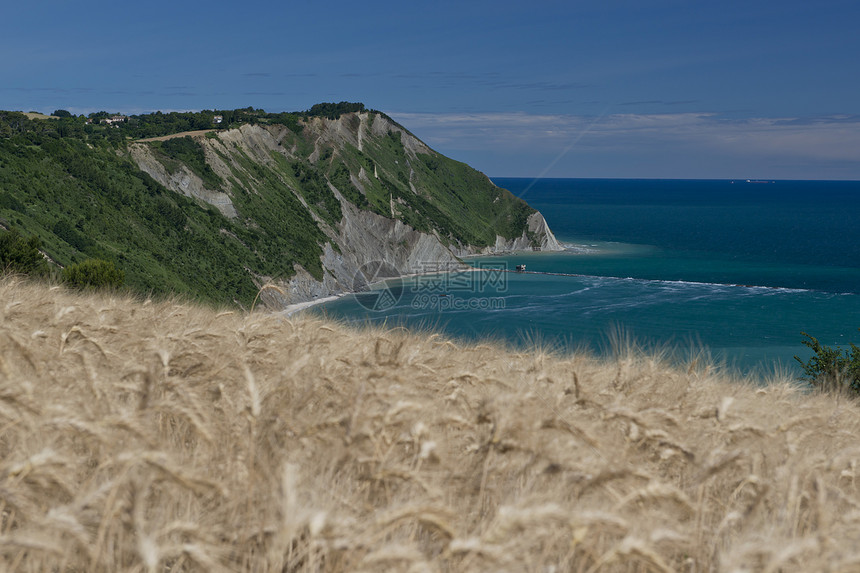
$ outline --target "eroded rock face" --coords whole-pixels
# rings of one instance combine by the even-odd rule
[[[362,266],[372,261],[385,262],[402,275],[426,271],[431,268],[455,268],[461,264],[461,256],[531,250],[563,250],[542,215],[537,211],[528,216],[526,228],[519,237],[507,239],[497,234],[494,245],[478,246],[444,241],[434,233],[421,232],[397,219],[361,209],[349,201],[329,182],[329,186],[341,204],[342,218],[335,226],[324,221],[309,207],[293,181],[284,178],[284,191],[293,193],[328,238],[322,249],[323,278],[319,281],[299,265],[295,265],[290,280],[274,280],[270,277],[253,275],[259,286],[271,284],[278,288],[262,289],[260,296],[261,303],[273,308],[351,291],[356,274]],[[273,167],[278,154],[291,161],[299,157],[296,146],[287,144],[288,129],[282,126],[243,125],[239,128],[217,133],[217,137],[197,136],[207,163],[224,182],[223,189],[211,189],[187,166],[181,165],[171,173],[158,159],[147,144],[139,143],[129,145],[130,155],[140,168],[169,189],[212,205],[228,218],[239,216],[230,196],[240,189],[234,189],[236,172],[245,173],[252,182],[254,178],[236,157],[238,153],[262,165]],[[414,159],[420,154],[435,154],[425,144],[382,115],[364,112],[359,114],[346,114],[335,120],[313,118],[304,123],[305,138],[313,141],[314,148],[306,158],[312,163],[320,162],[320,150],[325,146],[334,146],[337,150],[347,146],[362,151],[368,139],[398,132],[408,157]],[[353,183],[363,194],[363,185],[377,175],[363,169],[350,175]]]
[[[147,145],[138,143],[129,145],[129,152],[139,168],[165,187],[183,195],[197,199],[214,206],[225,216],[231,218],[236,217],[237,213],[229,195],[223,191],[207,189],[202,180],[185,165],[180,165],[179,169],[173,173],[169,173],[163,164],[157,160]]]
[[[466,266],[459,257],[478,254],[494,254],[533,250],[533,244],[524,230],[522,236],[512,240],[497,236],[496,244],[489,247],[459,246],[447,246],[435,235],[419,232],[402,222],[359,209],[347,201],[342,201],[344,216],[333,242],[339,247],[340,253],[327,243],[323,257],[324,279],[318,282],[300,266],[296,268],[297,273],[288,282],[279,284],[285,295],[272,291],[265,300],[267,305],[275,307],[332,295],[351,292],[356,274],[363,265],[372,261],[383,261],[395,268],[401,276],[441,269],[451,270]],[[528,220],[529,229],[540,241],[540,250],[557,251],[563,250],[540,213],[536,211]]]
[[[434,235],[419,232],[399,220],[392,219],[359,209],[347,201],[342,200],[343,216],[332,242],[325,245],[322,259],[324,274],[323,281],[317,281],[306,271],[297,265],[295,275],[288,281],[277,282],[282,294],[273,289],[264,295],[263,300],[269,306],[276,307],[342,293],[352,292],[356,276],[363,265],[374,261],[383,262],[394,268],[401,275],[424,272],[436,268],[451,269],[463,266],[457,255]],[[337,245],[337,251],[332,245]]]

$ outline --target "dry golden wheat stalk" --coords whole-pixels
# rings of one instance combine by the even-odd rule
[[[544,350],[513,352],[492,344],[469,345],[400,329],[352,329],[311,317],[216,311],[174,300],[144,301],[116,295],[80,294],[8,277],[0,281],[0,570],[17,571],[602,571],[853,571],[860,562],[860,497],[856,475],[860,453],[860,408],[845,397],[804,393],[788,381],[775,378],[761,386],[723,374],[697,354],[686,367],[674,367],[629,345],[605,362],[584,355],[558,356]]]

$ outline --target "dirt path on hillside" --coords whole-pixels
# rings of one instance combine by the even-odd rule
[[[189,131],[172,134],[163,136],[139,139],[135,141],[142,142],[163,141],[175,138],[189,136],[197,136],[204,135],[211,132],[218,131],[214,129],[208,129],[204,130]]]

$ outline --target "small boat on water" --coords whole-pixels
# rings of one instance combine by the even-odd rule
[[[526,265],[524,264],[517,264],[515,268],[516,272],[524,272],[526,268]]]

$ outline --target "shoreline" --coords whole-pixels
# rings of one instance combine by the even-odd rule
[[[465,261],[465,259],[487,256],[495,256],[484,254],[471,254],[459,257],[463,266],[455,268],[440,268],[435,270],[421,271],[410,273],[395,277],[388,277],[370,284],[367,286],[372,287],[394,280],[403,280],[420,276],[456,272],[483,272],[489,270],[475,267]],[[308,301],[290,304],[277,312],[286,316],[290,316],[298,312],[325,302],[330,302],[351,294],[356,294],[351,291],[347,291]],[[530,254],[534,251],[507,251],[502,253],[497,253],[494,255],[503,256],[508,256],[520,253],[526,253]],[[560,251],[545,251],[548,252],[562,252]]]
[[[351,294],[355,294],[354,292],[348,291],[319,298],[308,301],[290,304],[276,312],[287,317],[306,309],[326,302],[330,302]],[[451,269],[444,269],[410,273],[395,277],[388,277],[370,284],[367,286],[372,287],[394,280],[402,280],[419,276],[455,272],[483,271],[486,269],[481,269],[469,266],[463,268]]]
[[[351,293],[339,293],[341,294],[331,295],[324,297],[298,303],[293,303],[278,311],[278,314],[282,314],[283,316],[288,317],[298,312],[317,305],[338,299]]]

